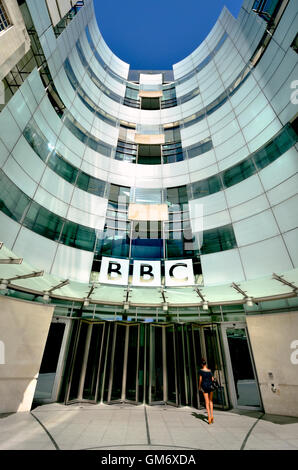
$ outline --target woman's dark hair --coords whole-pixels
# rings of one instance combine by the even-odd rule
[[[206,365],[206,361],[203,357],[201,360],[201,364],[202,366]]]

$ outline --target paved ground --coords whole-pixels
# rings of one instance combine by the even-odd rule
[[[214,410],[215,423],[208,426],[205,410],[198,410],[187,407],[178,409],[171,407],[158,406],[102,405],[77,405],[65,406],[61,404],[51,404],[36,408],[30,413],[20,413],[0,416],[0,450],[74,450],[89,449],[112,450],[195,450],[240,450],[298,450],[298,418],[290,418],[263,414],[259,412],[220,411]]]

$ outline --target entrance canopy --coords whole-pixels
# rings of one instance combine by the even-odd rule
[[[40,271],[19,258],[2,243],[0,251],[0,292],[4,293],[7,288],[42,296],[45,300],[56,299],[81,302],[86,304],[122,305],[124,309],[130,306],[144,306],[160,307],[166,310],[171,307],[182,307],[201,306],[204,310],[213,305],[245,304],[249,306],[258,302],[296,297],[298,292],[298,269],[280,273],[272,273],[272,276],[225,285],[209,286],[166,287],[162,286],[153,288],[148,287],[122,286],[114,286],[101,283],[81,283],[65,279]]]

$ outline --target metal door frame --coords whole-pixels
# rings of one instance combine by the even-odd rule
[[[258,378],[255,365],[251,347],[250,342],[247,325],[245,322],[225,322],[220,324],[224,351],[225,355],[227,372],[227,379],[230,399],[232,407],[236,409],[263,411],[262,399],[260,391]],[[231,357],[228,343],[227,334],[227,329],[243,329],[245,330],[250,357],[258,394],[260,402],[260,407],[250,406],[238,405],[237,400],[236,388],[235,384],[233,371]]]
[[[108,390],[108,394],[107,403],[109,404],[122,403],[139,404],[139,367],[140,345],[140,330],[141,326],[139,322],[134,322],[116,321],[114,325],[113,340],[111,356],[111,360],[112,364],[110,371]],[[117,331],[118,324],[126,328],[125,335],[124,353],[123,362],[123,370],[121,392],[121,396],[119,399],[111,400],[114,374],[114,363],[116,343]],[[126,398],[127,373],[128,359],[129,339],[130,327],[134,327],[133,326],[137,327],[138,336],[137,343],[136,375],[136,400],[130,400]]]

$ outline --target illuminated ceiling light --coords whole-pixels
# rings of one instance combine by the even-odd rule
[[[203,311],[204,309],[205,311],[208,310],[209,306],[208,307],[208,302],[206,301],[205,300],[202,304]]]
[[[88,298],[85,298],[84,301],[83,305],[86,307],[88,307],[90,302],[89,302]]]
[[[2,280],[1,281],[0,286],[0,290],[6,290],[8,285],[8,280],[4,279]]]
[[[254,303],[251,297],[247,297],[246,300],[246,306],[251,307],[255,304]]]
[[[49,293],[47,290],[45,293],[44,291],[43,300],[48,301],[49,301],[50,297]]]

